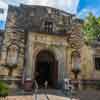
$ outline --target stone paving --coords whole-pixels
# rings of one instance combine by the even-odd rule
[[[71,99],[67,97],[63,96],[53,95],[49,94],[47,99],[46,95],[42,94],[40,94],[38,95],[38,99],[35,98],[35,95],[31,96],[33,95],[29,95],[25,96],[26,95],[20,96],[8,96],[7,99],[0,99],[0,100],[100,100],[100,91],[94,90],[83,90],[85,91],[81,91],[77,94],[76,99],[75,98]]]
[[[75,98],[71,99],[66,97],[56,96],[52,95],[48,95],[48,98],[46,98],[46,96],[42,94],[43,95],[39,95],[37,99],[34,97],[36,96],[30,96],[32,95],[26,96],[8,96],[5,100],[81,100],[79,99],[73,99]],[[1,98],[0,100],[2,100]]]
[[[36,95],[34,94],[33,96],[32,94],[24,95],[10,96],[9,96],[5,99],[1,99],[0,97],[0,100],[1,100],[100,100],[100,91],[96,90],[84,90],[77,92],[76,97],[75,95],[73,99],[72,99],[64,96],[60,91],[56,90],[49,90],[50,94],[49,92],[47,96],[45,93],[42,93],[38,94],[37,99],[36,99]],[[51,93],[52,91],[52,95]]]
[[[59,90],[52,89],[46,90],[42,89],[37,91],[39,92],[37,93],[38,95],[31,93],[28,92],[28,93],[21,91],[20,90],[20,94],[18,91],[18,93],[15,91],[14,90],[12,94],[11,92],[12,96],[9,96],[5,99],[0,99],[1,100],[81,100],[79,99],[73,99],[75,98],[71,99],[67,97],[66,98],[63,92]]]
[[[80,91],[77,96],[78,98],[79,96],[80,100],[100,100],[100,90],[83,90],[85,91]]]

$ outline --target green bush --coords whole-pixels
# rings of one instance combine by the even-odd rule
[[[1,81],[0,82],[0,97],[4,97],[8,96],[9,90],[8,86],[5,82]]]

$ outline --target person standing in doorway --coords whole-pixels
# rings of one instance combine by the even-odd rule
[[[44,84],[46,90],[48,87],[48,81],[46,80]]]
[[[39,88],[38,85],[37,81],[35,79],[34,83],[35,87],[35,100],[38,100],[38,93],[37,93]]]
[[[46,80],[44,84],[45,88],[45,91],[46,89],[47,91],[48,86],[48,81]],[[45,92],[46,100],[50,100],[48,96],[46,91]]]

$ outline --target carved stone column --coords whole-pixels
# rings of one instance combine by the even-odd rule
[[[33,82],[32,77],[32,73],[33,59],[33,44],[32,39],[33,41],[31,33],[28,33],[27,37],[28,35],[28,38],[26,46],[25,59],[26,59],[25,62],[25,74],[24,72],[25,76],[24,84],[25,86],[25,90],[31,90],[32,88],[32,82],[33,84],[32,80]]]

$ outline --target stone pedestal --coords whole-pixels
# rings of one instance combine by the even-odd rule
[[[32,80],[25,80],[24,83],[24,90],[27,91],[32,91],[32,87],[33,83]]]

